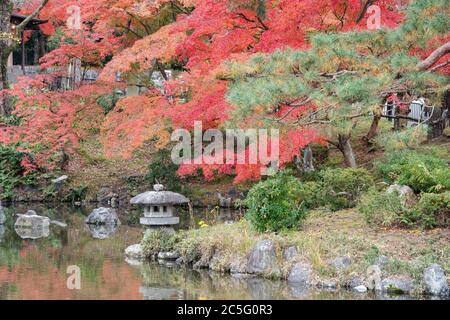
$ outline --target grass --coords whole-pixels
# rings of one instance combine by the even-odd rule
[[[182,240],[176,245],[176,249],[183,255],[192,255],[209,259],[213,258],[214,264],[213,268],[217,271],[226,271],[234,261],[243,261],[259,239],[271,239],[275,242],[279,264],[282,270],[282,275],[286,277],[292,264],[283,260],[282,255],[283,249],[290,245],[296,245],[299,253],[295,261],[309,262],[314,270],[315,281],[326,280],[334,280],[341,284],[346,283],[354,277],[364,278],[367,269],[379,255],[385,255],[390,259],[383,271],[383,277],[394,275],[412,277],[420,286],[423,270],[432,263],[438,263],[450,273],[450,231],[445,229],[435,229],[431,231],[391,229],[374,229],[366,224],[362,216],[354,208],[333,213],[322,210],[312,211],[300,229],[276,234],[272,233],[260,234],[253,230],[248,222],[244,220],[234,224],[228,225],[221,224],[183,232],[180,236]],[[351,266],[347,269],[337,271],[331,266],[330,261],[339,256],[350,256],[353,262]]]

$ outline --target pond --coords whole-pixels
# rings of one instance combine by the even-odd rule
[[[374,296],[370,294],[360,294],[344,290],[339,291],[309,290],[287,285],[285,281],[274,281],[254,277],[238,278],[207,271],[195,271],[189,268],[174,266],[163,266],[153,263],[140,264],[126,263],[124,256],[124,249],[131,244],[138,243],[142,237],[143,229],[137,222],[140,215],[139,211],[120,209],[118,214],[123,224],[114,230],[92,230],[85,225],[84,220],[92,208],[73,208],[63,205],[48,206],[28,204],[6,208],[7,219],[5,225],[0,226],[0,299],[168,299],[355,299],[390,298],[383,296]],[[37,235],[24,234],[15,230],[13,214],[25,213],[30,208],[40,214],[65,223],[67,226],[52,224],[48,233]],[[183,227],[195,227],[199,220],[204,220],[210,223],[225,223],[239,218],[241,213],[228,210],[197,210],[191,218],[186,214],[181,217]],[[80,271],[80,288],[69,289],[68,280],[72,274],[67,271],[74,266]]]

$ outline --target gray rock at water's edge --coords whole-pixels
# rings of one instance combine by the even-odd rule
[[[252,273],[258,274],[265,273],[275,274],[280,272],[277,262],[275,245],[272,240],[260,240],[255,246],[250,253],[248,257],[247,264],[247,272]]]
[[[289,262],[291,261],[297,256],[298,252],[296,246],[290,246],[286,248],[285,248],[283,252],[283,256],[286,261]]]
[[[96,224],[87,224],[89,230],[93,238],[102,240],[110,237],[117,231],[118,225],[112,224],[102,224],[104,225]]]
[[[364,285],[364,281],[358,276],[353,276],[346,284],[345,286],[348,288],[353,288]]]
[[[241,260],[236,260],[232,262],[230,266],[230,273],[233,274],[243,274],[247,273],[247,266],[245,262]]]
[[[386,192],[389,193],[387,194],[396,192],[398,194],[402,201],[402,205],[406,207],[410,207],[414,205],[417,201],[417,200],[416,196],[414,192],[409,186],[395,184],[390,186],[389,187]]]
[[[380,267],[380,269],[383,269],[389,262],[389,258],[383,255],[379,256],[378,256],[375,261],[374,264]]]
[[[445,271],[440,265],[436,264],[432,264],[427,268],[425,269],[423,274],[425,286],[425,291],[429,294],[437,296],[446,297],[450,296],[450,291],[448,283],[446,277]]]
[[[384,279],[383,279],[381,283],[381,288],[382,292],[390,293],[405,294],[409,293],[414,289],[414,285],[412,280],[408,278],[400,277],[389,277]]]
[[[112,208],[106,208],[102,207],[100,208],[94,209],[91,214],[87,217],[85,221],[87,224],[100,225],[119,225],[120,223],[116,212],[117,211]]]
[[[332,265],[337,269],[339,270],[348,268],[351,265],[352,261],[350,257],[346,256],[341,256],[343,257],[339,257],[335,258],[332,262]]]
[[[296,263],[292,268],[289,274],[287,279],[288,283],[293,284],[297,284],[308,285],[310,282],[312,271],[312,269],[310,265],[306,263]]]
[[[45,217],[37,215],[35,211],[30,210],[25,214],[19,214],[17,215],[18,217],[15,223],[15,227],[30,228],[39,228],[46,227],[48,228],[50,224],[50,219],[47,217]]]
[[[364,293],[368,291],[366,290],[368,290],[366,286],[362,285],[360,285],[353,288],[353,289],[358,292],[360,293]]]
[[[367,268],[366,281],[366,287],[370,290],[382,291],[381,290],[381,270],[379,266],[377,265],[372,265]]]
[[[174,261],[180,258],[180,254],[176,252],[159,252],[157,257],[161,260],[169,260]]]
[[[144,252],[143,254],[142,246],[139,244],[135,244],[130,246],[125,249],[125,256],[130,259],[140,261],[145,259]]]

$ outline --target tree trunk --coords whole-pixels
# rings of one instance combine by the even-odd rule
[[[363,137],[363,139],[366,143],[368,146],[370,142],[377,134],[378,129],[380,118],[381,120],[381,115],[377,114],[375,114],[370,128],[369,131],[365,137]]]
[[[0,91],[4,89],[10,88],[10,85],[7,72],[7,67],[9,54],[12,52],[12,47],[13,45],[11,40],[7,38],[0,39],[0,46],[1,50],[0,55]],[[0,4],[0,33],[9,34],[11,31],[10,22],[12,11],[13,6],[11,0],[3,0]],[[11,112],[11,98],[6,94],[2,94],[0,97],[0,115],[6,115]]]
[[[346,166],[351,168],[355,168],[357,167],[355,158],[352,147],[350,141],[350,135],[339,135],[338,140],[338,148],[342,153],[343,154]]]

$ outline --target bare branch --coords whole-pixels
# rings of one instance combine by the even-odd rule
[[[417,69],[421,71],[423,71],[427,70],[431,67],[443,56],[449,53],[450,51],[450,41],[441,46],[435,50],[424,60],[417,64]]]
[[[44,0],[38,8],[36,8],[36,10],[26,18],[16,27],[16,32],[19,33],[23,31],[30,21],[36,17],[46,5],[47,4],[49,0]]]

